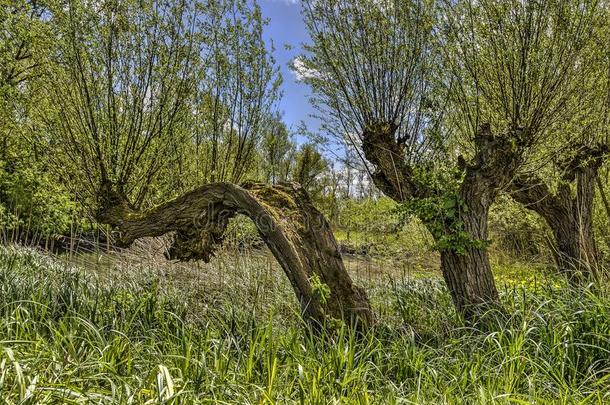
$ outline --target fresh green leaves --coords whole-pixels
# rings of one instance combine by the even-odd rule
[[[271,111],[278,96],[279,75],[272,56],[261,35],[265,22],[257,5],[243,0],[166,3],[149,0],[144,2],[127,0],[103,2],[93,8],[77,1],[54,9],[51,21],[59,30],[48,71],[54,79],[44,84],[50,98],[51,114],[45,114],[44,121],[48,130],[58,142],[57,167],[78,171],[80,175],[76,186],[94,199],[103,183],[110,183],[137,207],[150,206],[165,199],[159,196],[189,189],[206,181],[240,181],[253,166],[255,149],[268,125]]]
[[[445,195],[413,200],[399,206],[399,211],[403,218],[417,217],[422,221],[433,236],[435,241],[434,248],[438,250],[453,250],[461,254],[465,254],[468,247],[484,248],[488,246],[490,242],[486,240],[480,240],[474,239],[470,233],[464,230],[464,224],[460,216],[460,212],[465,212],[469,209],[460,198],[454,194],[445,194]]]

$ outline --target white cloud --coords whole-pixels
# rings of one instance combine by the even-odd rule
[[[299,82],[305,79],[314,77],[319,76],[319,73],[315,70],[308,68],[305,63],[301,58],[302,57],[298,57],[293,60],[292,65],[293,68],[292,71]]]

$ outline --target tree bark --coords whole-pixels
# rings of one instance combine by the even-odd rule
[[[493,276],[487,249],[488,239],[488,222],[489,210],[501,189],[507,186],[511,181],[522,161],[522,147],[527,136],[524,130],[518,129],[494,136],[489,125],[482,125],[474,138],[475,156],[467,163],[462,157],[459,164],[463,167],[464,174],[459,193],[459,200],[464,205],[459,207],[457,218],[457,227],[453,226],[450,232],[463,231],[466,240],[461,241],[459,237],[453,247],[441,250],[441,268],[457,309],[469,323],[477,322],[489,309],[501,309],[499,297]]]
[[[138,238],[156,236],[174,232],[174,240],[168,254],[172,258],[182,260],[210,260],[216,248],[221,244],[229,219],[238,214],[246,215],[254,222],[262,238],[280,264],[289,280],[300,303],[304,319],[317,325],[325,324],[329,318],[350,322],[357,321],[365,327],[373,323],[373,314],[365,291],[353,283],[344,266],[336,241],[324,216],[314,207],[305,191],[295,183],[270,186],[257,183],[248,183],[241,187],[230,183],[215,183],[200,187],[150,211],[142,213],[134,212],[126,200],[106,185],[103,190],[98,219],[117,228],[120,232],[119,243],[126,247]]]
[[[481,315],[493,308],[499,308],[499,297],[496,287],[486,246],[488,235],[488,222],[489,204],[474,184],[470,183],[464,183],[462,189],[461,196],[464,206],[457,216],[457,221],[463,224],[463,230],[468,240],[463,241],[457,240],[457,246],[441,249],[441,269],[458,313],[462,314],[465,320],[470,323],[476,322]]]
[[[606,221],[610,221],[610,203],[606,195],[600,173],[596,177],[597,188],[603,204],[606,216]],[[607,249],[610,249],[610,233],[607,227],[603,226],[602,229],[602,237]]]
[[[363,134],[362,148],[365,158],[373,165],[374,170],[370,175],[376,187],[387,196],[397,202],[402,203],[414,198],[424,198],[430,196],[430,190],[416,181],[412,167],[405,162],[405,154],[404,145],[398,142],[394,137],[397,127],[393,124],[378,124],[370,126]]]
[[[571,283],[578,284],[599,279],[599,254],[596,246],[593,225],[593,208],[596,178],[607,149],[603,144],[592,147],[581,147],[569,162],[561,164],[563,171],[561,182],[556,191],[552,192],[542,179],[535,176],[520,176],[513,181],[511,188],[512,197],[527,208],[541,215],[549,226],[553,234],[555,242],[554,251],[556,263],[559,271],[567,276]]]

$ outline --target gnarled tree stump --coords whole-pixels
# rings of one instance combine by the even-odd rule
[[[128,246],[138,238],[159,236],[173,232],[175,237],[168,253],[171,258],[182,260],[200,260],[209,261],[215,250],[222,242],[224,232],[230,219],[238,214],[246,215],[254,222],[262,238],[280,264],[288,278],[300,303],[304,318],[315,323],[323,323],[329,318],[340,319],[350,322],[357,319],[363,326],[373,323],[373,315],[365,291],[354,285],[345,268],[336,241],[324,216],[314,207],[305,191],[295,183],[270,186],[258,183],[249,183],[239,186],[228,183],[215,183],[200,187],[147,212],[139,213],[132,209],[125,198],[114,191],[110,184],[103,187],[98,220],[117,228],[120,233],[119,245]],[[322,283],[328,287],[330,294],[325,293]]]

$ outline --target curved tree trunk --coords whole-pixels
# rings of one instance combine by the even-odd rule
[[[526,207],[542,216],[551,229],[555,240],[554,253],[558,269],[567,276],[570,281],[575,284],[599,279],[599,256],[595,241],[593,226],[593,209],[596,177],[607,148],[601,145],[594,147],[582,147],[571,161],[561,167],[564,171],[562,182],[556,192],[552,192],[544,182],[538,177],[519,177],[514,180],[511,187],[511,194],[514,199]]]
[[[138,238],[156,236],[174,232],[174,240],[169,252],[170,257],[181,260],[209,260],[221,242],[230,218],[238,214],[246,215],[254,222],[261,236],[283,269],[291,284],[300,303],[304,319],[321,325],[329,318],[344,320],[349,323],[356,320],[365,326],[372,324],[373,316],[367,296],[363,289],[354,285],[345,268],[335,239],[325,218],[313,205],[304,190],[295,183],[271,186],[255,183],[245,184],[241,187],[230,183],[215,183],[200,187],[146,213],[133,212],[126,200],[106,186],[98,219],[117,228],[121,234],[119,243],[126,246]]]

